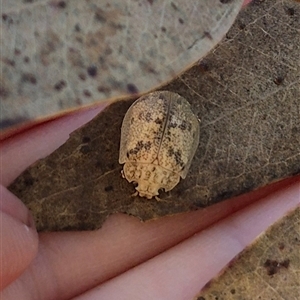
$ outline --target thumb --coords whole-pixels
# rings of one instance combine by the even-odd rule
[[[8,285],[22,274],[22,273],[28,266],[36,255],[38,246],[38,236],[30,213],[24,204],[4,187],[0,185],[0,291]]]

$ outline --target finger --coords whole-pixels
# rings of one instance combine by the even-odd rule
[[[44,123],[22,133],[16,135],[5,140],[0,143],[1,157],[1,173],[0,181],[4,186],[8,186],[15,178],[29,166],[36,161],[50,154],[65,142],[69,138],[69,134],[76,129],[89,121],[97,115],[104,107],[103,103],[101,106],[96,107],[86,110],[68,115],[46,123]]]
[[[195,298],[195,296],[207,282],[219,273],[230,261],[248,245],[261,233],[277,220],[282,217],[289,211],[299,205],[299,182],[285,190],[275,194],[246,208],[223,220],[206,230],[158,256],[131,270],[76,298],[77,300],[98,299],[141,299],[145,300],[150,299],[178,300]]]
[[[0,274],[0,290],[1,290],[21,275],[31,262],[37,253],[38,243],[38,236],[33,223],[31,215],[25,206],[12,194],[4,187],[0,185],[0,221],[1,219],[0,228],[1,237],[0,244],[1,249]]]
[[[263,196],[269,194],[271,190],[279,189],[296,180],[290,179],[277,184],[231,200],[220,203],[209,208],[189,213],[163,218],[145,223],[141,223],[135,218],[122,215],[116,215],[109,218],[101,230],[92,232],[50,233],[41,235],[40,250],[39,256],[18,281],[8,287],[4,294],[6,299],[40,299],[42,294],[44,299],[68,299],[93,287],[149,259],[195,234],[195,233],[225,217]]]

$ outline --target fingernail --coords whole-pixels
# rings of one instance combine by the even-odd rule
[[[31,212],[29,211],[28,210],[27,221],[26,223],[25,221],[25,225],[26,225],[30,228],[35,228],[35,222]]]

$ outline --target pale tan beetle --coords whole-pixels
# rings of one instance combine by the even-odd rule
[[[184,179],[187,175],[190,165],[199,143],[199,121],[192,111],[189,103],[182,97],[175,93],[167,91],[157,91],[141,97],[134,102],[127,112],[122,123],[119,159],[119,164],[124,164],[122,176],[130,182],[135,182],[138,184],[136,188],[138,195],[150,199],[155,196],[157,198],[159,188],[169,192],[177,185],[181,177]]]

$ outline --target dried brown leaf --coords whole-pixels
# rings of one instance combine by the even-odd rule
[[[225,270],[219,277],[209,283],[204,290],[195,298],[198,300],[236,300],[241,299],[245,300],[260,299],[287,300],[299,299],[300,295],[300,275],[300,208],[298,208],[273,225],[250,246],[239,255]]]
[[[110,100],[124,96],[144,92],[169,80],[203,56],[220,41],[232,24],[244,0],[233,0],[229,1],[209,0],[194,1],[190,0],[152,1],[95,0],[91,1],[73,0],[35,0],[29,1],[9,0],[1,3],[0,35],[1,47],[0,107],[1,113],[0,130],[46,118],[83,106],[90,105],[96,102]]]
[[[194,111],[201,120],[200,137],[200,144],[188,175],[186,179],[181,181],[172,191],[160,195],[162,202],[132,196],[135,188],[120,176],[121,167],[118,163],[118,157],[121,122],[132,101],[122,101],[112,104],[88,124],[72,134],[67,143],[48,157],[25,171],[9,188],[24,201],[33,212],[39,230],[93,229],[100,227],[109,214],[122,212],[133,215],[145,220],[197,209],[252,190],[283,178],[298,174],[300,170],[300,109],[299,105],[300,93],[300,7],[297,2],[285,0],[267,0],[255,2],[242,12],[224,40],[215,50],[184,74],[162,88],[179,93],[191,102]]]

